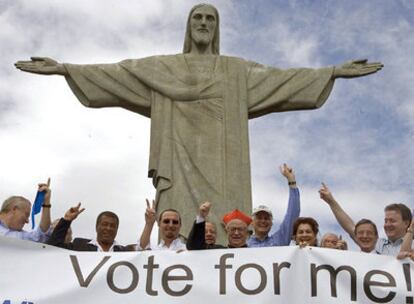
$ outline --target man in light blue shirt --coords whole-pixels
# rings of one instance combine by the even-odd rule
[[[31,210],[31,202],[27,199],[21,196],[11,196],[3,202],[0,212],[0,235],[10,237],[38,242],[45,242],[48,237],[48,232],[51,224],[50,211],[51,206],[50,201],[51,192],[48,184],[39,184],[38,191],[46,193],[42,207],[42,212],[40,224],[35,229],[30,232],[23,230],[24,225],[28,223]]]
[[[399,203],[397,204],[391,204],[386,206],[384,210],[384,231],[387,237],[388,238],[380,238],[377,243],[376,248],[377,253],[385,255],[390,255],[397,256],[400,251],[403,240],[404,235],[406,234],[411,222],[412,218],[412,214],[409,208],[405,204]]]
[[[293,224],[300,214],[300,198],[299,191],[296,185],[295,176],[292,169],[285,164],[280,169],[282,175],[286,177],[289,187],[289,200],[286,214],[278,230],[274,234],[269,235],[272,225],[273,215],[271,210],[267,206],[261,205],[253,209],[253,220],[252,225],[254,229],[254,233],[247,242],[248,247],[259,247],[282,246],[288,246],[290,243],[292,234]]]

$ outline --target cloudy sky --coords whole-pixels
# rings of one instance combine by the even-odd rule
[[[239,1],[210,1],[219,9],[221,21],[221,54],[240,57],[280,68],[301,67],[319,67],[337,65],[348,60],[365,58],[385,63],[385,68],[381,72],[364,78],[349,80],[337,80],[328,102],[319,110],[272,114],[250,121],[251,162],[254,205],[266,203],[274,210],[276,222],[280,222],[286,208],[288,191],[286,183],[277,168],[285,161],[295,169],[302,200],[302,215],[315,217],[319,220],[322,232],[335,231],[344,235],[324,202],[320,200],[317,191],[322,180],[328,184],[337,199],[355,220],[364,217],[371,218],[382,228],[384,205],[395,202],[404,202],[413,208],[414,190],[414,81],[414,2],[410,0],[329,1],[305,0],[277,1],[271,0]],[[33,75],[16,70],[12,63],[34,56],[47,56],[67,63],[108,63],[160,54],[181,53],[187,14],[196,1],[157,0],[123,1],[92,0],[17,1],[0,1],[0,200],[16,193],[34,199],[37,183],[51,177],[53,190],[53,218],[61,217],[67,208],[80,201],[87,209],[73,225],[75,236],[94,237],[94,220],[100,211],[109,209],[119,214],[121,221],[118,239],[122,244],[135,242],[143,226],[145,198],[154,196],[155,192],[147,176],[150,120],[122,109],[87,109],[79,103],[62,77]]]

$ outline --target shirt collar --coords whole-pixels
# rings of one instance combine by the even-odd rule
[[[401,244],[403,242],[403,238],[400,238],[394,241],[388,240],[390,239],[385,239],[384,244],[387,245],[397,246]]]
[[[177,244],[178,242],[179,244],[180,240],[181,239],[177,238],[171,242],[170,247],[167,247],[165,244],[165,242],[162,238],[160,241],[158,246],[162,248],[164,247],[167,248],[174,248]]]
[[[229,244],[228,247],[229,248],[247,248],[248,246],[249,245],[245,244],[239,247],[235,247]]]
[[[96,251],[103,252],[103,250],[99,243],[98,243],[96,239],[93,239],[87,243],[95,246],[96,246],[98,250]],[[114,247],[120,245],[114,240],[113,244],[112,245],[108,251],[110,252],[114,251]]]
[[[251,237],[252,238],[259,242],[262,242],[268,239],[269,237],[269,235],[265,235],[267,236],[262,240],[258,238],[254,233]]]

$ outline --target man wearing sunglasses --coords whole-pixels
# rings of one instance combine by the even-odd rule
[[[151,206],[147,199],[147,207],[145,215],[145,226],[138,245],[138,250],[170,250],[179,251],[186,250],[186,245],[180,240],[179,235],[181,227],[181,219],[180,215],[177,210],[171,209],[167,209],[161,212],[158,219],[159,232],[160,238],[160,242],[156,245],[150,245],[150,238],[152,229],[156,220],[155,202],[153,201]]]

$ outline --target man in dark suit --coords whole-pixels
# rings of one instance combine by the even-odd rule
[[[115,238],[117,234],[119,223],[119,219],[117,215],[110,211],[105,211],[99,214],[96,221],[96,238],[94,239],[75,238],[73,242],[67,243],[64,242],[66,234],[73,220],[77,218],[78,215],[84,211],[84,208],[80,208],[80,202],[77,206],[70,208],[60,220],[53,232],[48,242],[48,244],[59,247],[77,251],[131,251],[131,249],[116,243]]]
[[[219,244],[215,244],[216,235],[215,227],[211,223],[206,221],[211,207],[211,202],[205,202],[200,205],[198,214],[188,237],[187,244],[187,249],[190,250],[211,249],[232,248],[247,248],[248,231],[248,227],[252,220],[249,216],[236,209],[224,215],[223,220],[227,234],[228,243],[227,247]],[[214,232],[210,231],[212,227]],[[213,232],[214,236],[210,236]]]

